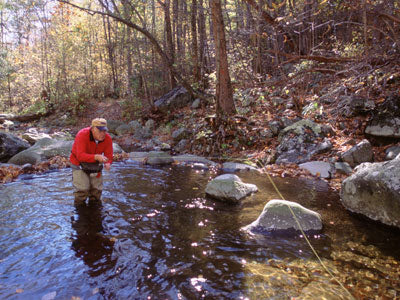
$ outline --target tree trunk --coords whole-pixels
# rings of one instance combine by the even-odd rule
[[[233,99],[233,92],[229,72],[226,46],[225,31],[220,0],[210,0],[211,14],[212,15],[213,29],[214,40],[216,52],[216,66],[217,80],[216,93],[217,115],[233,115],[236,111]]]
[[[197,32],[197,0],[192,0],[191,22],[192,40],[192,54],[193,74],[196,81],[200,81],[199,63],[198,60],[198,53]]]
[[[165,27],[166,37],[167,53],[172,64],[175,60],[174,56],[174,48],[172,32],[171,24],[170,11],[170,0],[166,0],[164,6]],[[169,77],[168,75],[169,81],[169,88],[170,90],[174,88],[176,86],[176,82],[174,77],[171,71],[169,69]]]

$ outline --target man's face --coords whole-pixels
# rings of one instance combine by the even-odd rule
[[[92,132],[93,136],[95,139],[95,140],[99,141],[103,141],[105,139],[106,133],[108,131],[102,130],[100,130],[96,127],[92,127]]]

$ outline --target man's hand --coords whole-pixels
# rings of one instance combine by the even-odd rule
[[[108,171],[110,170],[111,164],[109,163],[105,163],[104,166],[105,170]]]
[[[101,163],[106,163],[108,160],[108,158],[103,155],[99,154],[96,154],[94,157],[95,160]]]

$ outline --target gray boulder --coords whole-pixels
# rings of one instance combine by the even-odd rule
[[[201,105],[201,100],[198,98],[194,100],[191,106],[192,109],[198,109]]]
[[[151,119],[148,119],[145,124],[144,127],[148,129],[149,131],[153,131],[155,128],[155,121]]]
[[[184,152],[187,145],[188,145],[188,141],[187,139],[183,139],[181,140],[177,143],[178,144],[174,146],[174,151],[178,153],[180,153]]]
[[[334,172],[334,169],[331,163],[320,161],[311,161],[299,165],[299,167],[307,170],[312,174],[316,176],[318,176],[322,178],[330,178]]]
[[[296,221],[297,218],[303,232],[317,232],[322,230],[322,223],[320,215],[318,213],[304,207],[297,203],[284,200],[274,199],[267,203],[259,217],[253,222],[242,229],[254,233],[275,233],[294,232],[301,231]],[[292,215],[292,210],[296,218]]]
[[[354,116],[372,111],[375,107],[375,102],[372,100],[355,95],[350,95],[352,96],[342,96],[342,98],[339,102],[338,106],[337,107],[337,111],[342,115],[348,117]]]
[[[7,131],[12,130],[14,129],[16,125],[15,122],[8,120],[3,120],[2,122],[1,120],[0,127],[1,129],[5,129]]]
[[[247,164],[238,163],[234,162],[224,162],[222,166],[222,171],[228,173],[240,172],[247,171],[253,171],[258,172],[258,169],[255,167],[251,166]]]
[[[351,167],[355,167],[357,165],[364,162],[371,162],[373,159],[373,154],[372,147],[369,141],[365,139],[341,155],[341,160],[348,163]]]
[[[35,128],[29,128],[26,132],[22,134],[22,138],[29,142],[32,146],[34,144],[39,140],[45,138],[51,138],[51,136],[50,135],[46,133],[40,132]]]
[[[133,129],[130,125],[126,124],[122,124],[118,126],[115,130],[115,134],[119,136],[120,136],[127,134],[131,134],[133,131]]]
[[[129,159],[132,161],[140,163],[145,163],[147,160],[149,153],[147,152],[130,152],[129,155]]]
[[[69,157],[71,152],[72,146],[74,141],[70,140],[69,141],[53,139],[49,138],[43,138],[35,143],[32,147],[20,152],[12,157],[8,162],[9,163],[17,165],[23,165],[28,163],[33,165],[45,160],[49,159],[55,156]],[[122,153],[123,151],[117,144],[113,143],[113,149],[114,153]]]
[[[119,144],[113,142],[113,154],[118,154],[126,152],[118,145]]]
[[[30,144],[23,140],[18,137],[8,133],[0,132],[0,162],[5,162],[7,161],[16,154],[30,147]]]
[[[172,132],[171,136],[175,142],[179,142],[181,140],[189,137],[189,131],[185,128],[180,128]]]
[[[373,136],[390,137],[399,138],[400,136],[400,118],[398,117],[393,117],[391,118],[382,118],[380,119],[376,118],[372,120],[366,128],[365,131],[366,134],[375,135]]]
[[[190,154],[184,154],[182,155],[178,155],[173,157],[174,161],[177,163],[184,164],[188,164],[201,163],[206,165],[213,166],[213,167],[217,166],[217,163],[202,157]]]
[[[334,165],[335,171],[342,174],[347,174],[347,175],[351,174],[353,170],[349,164],[345,162],[336,162]]]
[[[219,176],[215,178],[207,184],[205,192],[207,195],[218,200],[234,203],[238,203],[243,198],[253,193],[258,191],[257,185],[243,183],[240,178],[236,175],[232,174],[225,174]]]
[[[376,136],[390,137],[399,138],[400,136],[400,96],[396,95],[393,95],[386,98],[384,102],[380,103],[375,110],[373,116],[367,125],[365,133]]]
[[[153,123],[149,122],[144,126],[142,126],[140,122],[136,120],[129,122],[129,125],[132,129],[133,137],[136,139],[141,140],[151,138],[153,130],[154,122]]]
[[[283,129],[279,134],[278,140],[280,141],[280,145],[277,147],[275,156],[277,164],[290,163],[300,164],[309,161],[313,155],[329,151],[333,147],[328,138],[326,138],[320,143],[315,143],[315,141],[324,137],[332,130],[327,126],[321,126],[308,119],[303,119]]]
[[[8,162],[14,164],[19,165],[23,165],[29,163],[33,165],[50,158],[58,155],[62,156],[67,157],[69,156],[72,148],[73,141],[69,141],[57,140],[49,138],[43,138],[35,143],[33,146],[13,156]]]
[[[385,160],[391,160],[395,158],[399,153],[400,155],[400,146],[396,146],[398,145],[394,146],[393,146],[386,149],[385,151],[386,157],[385,155]]]
[[[171,111],[175,109],[183,107],[190,103],[192,99],[191,96],[185,88],[181,86],[178,86],[169,92],[158,99],[154,102],[154,106],[159,109],[159,110],[164,112]]]
[[[147,158],[147,164],[152,165],[167,165],[171,164],[174,160],[173,160],[172,156],[165,152],[159,151],[150,151]]]
[[[116,130],[119,126],[124,124],[124,122],[119,120],[107,120],[107,123],[108,131],[113,134],[117,134],[116,131]]]
[[[371,219],[379,221],[385,224],[400,227],[400,157],[398,156],[393,160],[381,163],[364,163],[355,168],[355,173],[343,181],[340,194],[341,200],[344,206],[350,211],[364,215]]]

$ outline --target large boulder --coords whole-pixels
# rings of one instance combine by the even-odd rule
[[[30,147],[30,144],[16,136],[7,133],[1,132],[0,133],[0,162],[7,162],[11,157],[20,152]]]
[[[342,115],[346,117],[356,116],[358,115],[367,113],[371,111],[375,108],[375,103],[373,100],[362,97],[356,95],[352,95],[350,96],[342,96],[336,109],[337,112]]]
[[[147,158],[147,162],[146,163],[150,165],[167,165],[171,164],[174,160],[173,160],[172,156],[165,152],[161,151],[150,151]]]
[[[237,172],[250,171],[259,172],[257,168],[253,166],[247,164],[232,162],[224,162],[222,166],[222,171],[226,173],[233,173]]]
[[[8,162],[14,164],[18,165],[31,164],[36,164],[42,161],[58,155],[60,156],[69,157],[72,147],[73,141],[69,141],[59,140],[48,138],[43,138],[35,143],[33,146],[13,156]]]
[[[374,113],[365,130],[365,133],[376,136],[400,138],[400,96],[396,95],[386,97],[385,101],[378,105]]]
[[[347,151],[342,154],[341,155],[341,160],[348,163],[351,167],[354,167],[359,164],[365,162],[371,162],[373,159],[373,154],[372,147],[369,141],[365,139]]]
[[[198,156],[190,154],[184,154],[182,155],[178,155],[173,157],[174,161],[177,163],[187,165],[191,165],[195,163],[199,163],[215,167],[217,166],[217,163],[214,162],[203,157]]]
[[[379,221],[385,224],[400,227],[400,157],[398,156],[393,160],[381,163],[364,163],[355,168],[355,173],[343,181],[340,194],[341,200],[344,206],[350,211],[364,215],[371,219]]]
[[[316,154],[328,151],[333,147],[328,138],[323,138],[328,134],[333,133],[331,128],[328,126],[322,126],[308,119],[303,119],[283,129],[279,134],[278,140],[280,141],[280,145],[277,147],[276,156],[275,154],[277,164],[288,163],[294,163],[299,164],[311,160],[312,156]],[[318,140],[323,140],[319,143],[317,143]]]
[[[115,134],[119,136],[120,136],[127,134],[131,134],[133,132],[133,128],[130,125],[126,124],[122,124],[115,129]]]
[[[300,224],[301,228],[304,232],[317,232],[322,230],[322,223],[320,215],[318,213],[304,207],[297,203],[285,200],[273,199],[266,204],[261,214],[255,221],[243,228],[245,230],[254,233],[287,233],[300,231],[298,223]],[[294,219],[293,212],[296,217]]]
[[[124,124],[124,122],[120,120],[107,120],[107,123],[108,131],[113,134],[117,134],[116,130],[119,126]]]
[[[185,139],[189,137],[190,133],[186,128],[182,127],[172,132],[171,136],[175,142],[179,142],[180,140]]]
[[[218,176],[208,183],[205,191],[207,195],[215,199],[228,202],[234,203],[238,203],[243,198],[253,193],[258,191],[257,185],[243,183],[240,178],[236,175],[232,174],[226,174]]]
[[[311,161],[299,165],[299,167],[307,170],[312,174],[316,176],[318,176],[322,178],[331,178],[335,170],[332,164],[328,163],[329,162],[317,161]]]
[[[43,138],[35,143],[32,147],[20,152],[12,157],[8,162],[9,163],[17,165],[23,165],[28,163],[33,165],[48,159],[52,157],[57,156],[69,157],[72,147],[74,141],[70,140],[68,141],[49,138]],[[113,143],[113,149],[114,153],[122,153],[123,151],[117,144]]]
[[[45,138],[50,138],[52,137],[48,134],[43,132],[39,132],[36,128],[29,128],[26,132],[22,134],[22,138],[29,142],[32,146],[33,145],[39,140]]]
[[[181,86],[178,86],[170,91],[166,94],[159,98],[154,102],[155,107],[164,112],[171,111],[185,106],[189,103],[191,102],[192,98],[191,96],[185,88]]]

